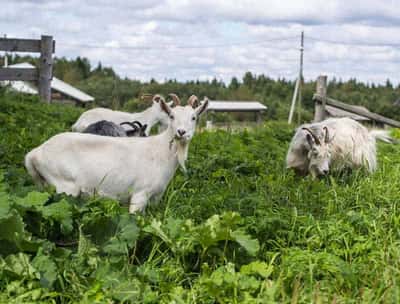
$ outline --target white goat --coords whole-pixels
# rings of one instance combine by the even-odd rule
[[[168,128],[162,133],[155,136],[145,137],[109,137],[70,132],[58,134],[27,154],[25,158],[25,165],[29,173],[37,183],[54,185],[58,193],[63,192],[75,196],[81,193],[96,193],[100,195],[119,199],[130,198],[129,212],[133,213],[139,210],[143,211],[149,199],[159,199],[173,176],[179,164],[185,169],[185,162],[190,141],[194,134],[198,118],[208,107],[208,98],[197,108],[192,107],[197,100],[197,96],[191,96],[188,101],[189,106],[177,106],[171,109],[161,96],[156,96],[155,98],[169,119]]]
[[[392,140],[387,131],[370,131],[359,123],[349,118],[331,118],[321,122],[303,125],[298,128],[290,144],[286,160],[287,168],[292,168],[298,173],[304,175],[309,172],[314,177],[328,174],[330,169],[339,170],[346,168],[350,169],[364,167],[371,173],[377,168],[376,153],[376,139],[391,143]]]
[[[162,109],[158,100],[155,95],[152,102],[152,106],[148,108],[142,112],[136,113],[130,113],[119,111],[114,111],[110,109],[104,108],[95,108],[87,111],[82,114],[75,123],[72,127],[72,131],[77,132],[82,132],[90,125],[99,121],[104,120],[110,121],[118,125],[120,125],[122,122],[139,120],[143,124],[147,124],[147,128],[145,132],[147,137],[150,133],[150,129],[157,123],[160,122],[162,126],[168,126],[168,117]],[[173,102],[167,104],[171,106],[174,104],[177,105],[179,104],[179,98],[174,94],[168,94],[173,98]]]

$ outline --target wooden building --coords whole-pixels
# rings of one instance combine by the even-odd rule
[[[212,128],[213,123],[210,115],[208,115],[210,113],[253,113],[254,121],[258,123],[262,123],[262,117],[263,113],[267,110],[267,107],[261,103],[257,101],[230,101],[214,100],[210,100],[207,112],[207,128]]]
[[[53,77],[51,81],[51,101],[54,102],[73,104],[79,106],[83,106],[89,102],[94,101],[94,97],[91,96],[78,89],[67,83],[55,77]],[[38,93],[38,89],[36,84],[32,82],[24,81],[3,81],[1,85],[7,85],[13,90],[23,93],[37,95]],[[35,67],[29,63],[18,63],[20,64],[9,65],[9,67],[16,68],[30,68],[34,69]]]

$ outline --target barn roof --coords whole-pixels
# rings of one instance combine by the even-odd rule
[[[51,83],[51,89],[52,89],[66,95],[71,97],[81,102],[85,102],[94,101],[94,97],[91,96],[78,89],[59,79],[53,76]],[[25,93],[32,94],[38,94],[38,90],[37,87],[28,82],[22,81],[10,81],[9,83],[14,90]],[[18,68],[36,68],[29,63],[25,63],[21,63],[17,64],[9,65],[9,67]]]
[[[261,103],[257,101],[226,101],[214,100],[212,101],[210,100],[208,108],[208,111],[232,112],[250,112],[263,111],[267,110],[267,107]]]
[[[327,113],[331,116],[336,117],[346,117],[351,118],[358,121],[370,121],[370,119],[366,117],[349,112],[329,105],[326,105],[325,109]],[[365,111],[370,112],[368,109],[362,106],[352,106],[355,108],[361,109]]]

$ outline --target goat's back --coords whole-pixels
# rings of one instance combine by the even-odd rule
[[[125,121],[130,121],[135,120],[136,115],[130,113],[119,111],[115,111],[105,108],[95,108],[82,113],[76,122],[72,127],[72,131],[79,132],[83,131],[90,125],[99,121],[104,120],[110,121],[119,124]]]

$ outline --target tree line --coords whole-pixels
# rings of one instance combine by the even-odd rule
[[[160,93],[164,95],[173,92],[186,99],[191,93],[200,96],[207,96],[211,99],[226,100],[257,100],[269,107],[266,114],[268,119],[286,119],[287,117],[294,88],[294,81],[283,78],[274,79],[264,74],[256,75],[247,71],[242,78],[233,77],[228,84],[215,78],[204,81],[196,80],[180,82],[175,79],[168,79],[161,83],[153,79],[147,82],[122,77],[117,74],[112,67],[106,67],[99,63],[93,67],[87,58],[78,57],[74,59],[60,58],[55,57],[54,62],[54,76],[74,86],[95,97],[96,105],[125,110],[140,110],[147,106],[148,101],[144,101],[139,97],[145,94],[151,94]],[[394,86],[388,79],[385,84],[364,83],[354,78],[346,81],[334,78],[328,80],[328,96],[352,104],[365,106],[370,110],[400,121],[400,85]],[[312,96],[315,90],[315,81],[306,81],[302,89],[301,121],[311,120],[313,109]],[[14,55],[8,57],[9,64],[28,62],[34,65],[38,65],[38,58],[27,56]],[[4,57],[0,57],[0,64],[3,64]],[[398,105],[394,104],[399,99]]]

